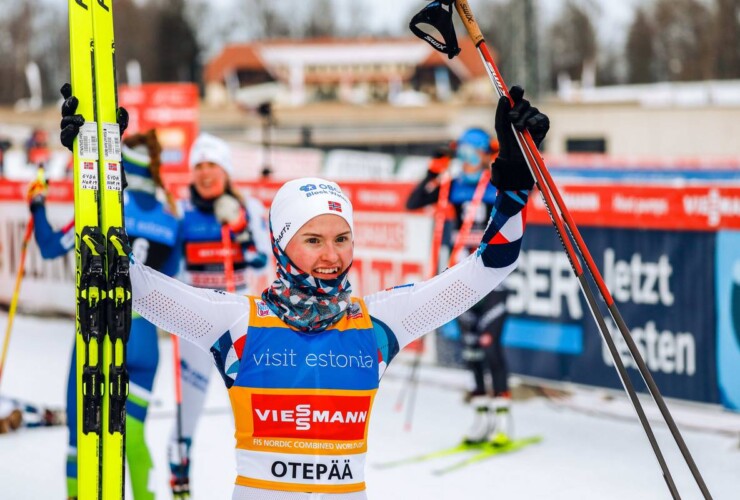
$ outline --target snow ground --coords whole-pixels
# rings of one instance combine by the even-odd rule
[[[477,499],[481,498],[569,500],[587,499],[646,500],[670,498],[659,468],[637,419],[624,410],[626,397],[604,400],[583,391],[562,404],[538,397],[516,402],[513,409],[517,436],[543,435],[543,443],[442,476],[433,475],[435,468],[455,462],[455,457],[381,470],[373,465],[454,445],[471,420],[471,411],[461,403],[460,387],[468,380],[465,372],[424,366],[411,432],[404,431],[404,414],[393,410],[408,367],[399,361],[386,375],[376,400],[370,432],[367,478],[370,499]],[[63,406],[68,361],[74,328],[72,320],[17,316],[2,385],[2,394],[52,406]],[[65,493],[64,467],[66,447],[66,428],[58,427],[43,429],[28,429],[0,436],[0,499],[25,500],[63,498]],[[714,407],[691,405],[672,401],[668,403],[712,495],[717,500],[740,499],[740,416]],[[226,393],[218,377],[213,373],[205,414],[195,440],[192,480],[195,499],[230,499],[234,473],[233,424]],[[175,415],[170,340],[165,338],[160,341],[161,360],[146,432],[156,465],[156,489],[158,498],[169,499],[166,457],[166,443]],[[665,425],[654,423],[655,432],[683,499],[702,498]]]

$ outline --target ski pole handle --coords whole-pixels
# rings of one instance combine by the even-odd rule
[[[504,95],[508,97],[512,105],[514,104],[510,96],[507,88],[496,66],[492,62],[493,60],[488,49],[481,31],[469,5],[468,0],[456,0],[455,5],[458,13],[471,39],[474,43],[482,58],[485,68],[494,84],[494,86],[499,98]]]
[[[477,22],[474,17],[467,0],[456,0],[455,3],[456,9],[464,25],[476,47],[482,42],[485,41]]]

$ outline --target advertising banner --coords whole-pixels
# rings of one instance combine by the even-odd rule
[[[562,189],[570,210],[656,382],[666,396],[740,407],[740,289],[740,189],[699,185],[683,188],[650,186],[642,190],[630,186],[565,184]],[[518,267],[505,283],[513,290],[506,306],[511,314],[504,333],[512,372],[545,378],[616,388],[621,387],[608,352],[586,304],[557,236],[535,195],[528,208],[528,226]],[[356,251],[350,278],[355,295],[364,295],[396,285],[423,280],[429,276],[432,223],[431,210],[407,211],[404,205],[414,183],[341,182],[355,209]],[[19,308],[26,311],[74,313],[74,255],[44,262],[34,240],[30,246]],[[23,233],[28,217],[24,183],[0,180],[0,302],[10,302]],[[47,213],[53,226],[59,229],[72,219],[72,183],[63,181],[50,184]],[[236,182],[239,190],[269,205],[281,183],[275,182]],[[633,361],[611,318],[606,320],[619,351],[638,389],[643,389]],[[250,289],[261,290],[275,277],[273,268],[250,278]],[[176,180],[173,191],[180,197],[187,195],[187,184]],[[610,316],[599,299],[605,318]]]
[[[129,132],[143,132],[153,128],[157,130],[158,139],[162,145],[162,172],[165,174],[188,173],[188,156],[190,148],[198,133],[198,86],[191,83],[149,83],[136,86],[120,85],[118,93],[120,106],[125,107],[129,114]]]
[[[581,233],[646,363],[665,396],[715,403],[719,401],[715,372],[714,257],[715,234],[706,232],[654,231],[582,228]],[[504,331],[504,342],[509,348],[511,371],[534,376],[616,388],[622,388],[608,350],[582,296],[579,285],[552,227],[531,224],[527,230],[518,267],[506,282],[512,292],[506,306],[511,314]],[[644,388],[626,345],[603,303],[599,301],[621,358],[639,390]],[[597,286],[592,282],[591,288],[598,297]]]
[[[650,229],[701,230],[717,230],[721,228],[740,229],[740,187],[698,186],[684,186],[631,184],[597,184],[559,183],[559,190],[571,215],[579,226],[626,227]],[[540,196],[536,193],[530,197],[529,212],[529,221],[533,223],[549,224],[550,220]]]
[[[25,265],[25,272],[20,290],[18,306],[21,311],[74,313],[75,307],[74,285],[75,281],[75,270],[74,253],[70,252],[66,256],[51,260],[44,260],[33,237],[28,247]],[[0,301],[6,304],[10,303],[18,270],[23,236],[30,217],[28,206],[23,199],[26,187],[25,183],[2,182],[0,189],[0,284]],[[52,183],[49,187],[49,197],[47,205],[47,215],[53,227],[61,228],[73,219],[72,192],[72,183]],[[8,202],[2,198],[10,198],[18,201]],[[57,203],[61,199],[65,199],[63,203]]]
[[[721,401],[724,406],[740,411],[740,232],[734,231],[722,231],[717,234],[716,276],[715,280],[717,303],[717,374]]]

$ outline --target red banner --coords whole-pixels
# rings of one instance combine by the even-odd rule
[[[188,173],[188,157],[190,148],[198,132],[198,87],[193,83],[151,83],[138,86],[119,85],[119,105],[126,108],[129,114],[129,131],[142,132],[153,128],[157,130],[158,138],[162,146],[162,171],[168,173],[180,172]]]
[[[559,190],[569,211],[577,225],[607,227],[686,230],[701,230],[740,229],[740,187],[727,187],[707,186],[685,187],[626,185],[569,185],[562,182]],[[551,222],[540,196],[534,193],[529,204],[528,222],[544,224]]]
[[[740,187],[700,186],[678,187],[650,185],[604,184],[593,185],[571,184],[560,182],[559,189],[568,209],[577,225],[611,227],[680,230],[699,230],[740,229]],[[352,201],[355,212],[373,212],[381,213],[408,212],[404,204],[415,184],[347,181],[340,184]],[[281,184],[277,182],[237,182],[238,189],[259,199],[268,206]],[[377,222],[369,221],[362,224],[384,239],[391,242],[397,241],[402,226],[387,221]],[[536,192],[529,198],[528,223],[549,225],[550,221],[541,198]],[[0,201],[17,201],[24,199],[27,183],[0,180]],[[49,202],[71,202],[73,194],[72,185],[68,180],[50,183]],[[188,196],[187,184],[178,183],[169,185],[176,197]]]

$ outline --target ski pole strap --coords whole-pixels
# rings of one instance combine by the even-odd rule
[[[452,18],[452,5],[455,0],[437,0],[429,4],[413,17],[409,25],[410,30],[418,37],[430,44],[432,47],[441,52],[447,54],[449,59],[454,58],[461,50],[458,46],[457,39]],[[419,27],[422,24],[430,25],[438,31],[443,37],[442,42]]]
[[[82,381],[83,412],[82,419],[83,433],[100,433],[101,424],[102,400],[104,384],[101,366],[101,348],[103,339],[104,313],[102,302],[105,297],[105,279],[103,271],[103,263],[104,247],[102,235],[98,227],[85,226],[81,231],[79,288],[77,300],[78,306],[79,328],[85,347]]]
[[[129,254],[132,250],[128,244],[126,232],[120,227],[110,227],[107,236],[108,290],[107,311],[107,327],[112,349],[111,361],[109,367],[109,433],[125,433],[126,403],[128,395],[129,379],[125,363],[125,345],[128,341],[132,318],[131,297],[132,297],[129,270]]]

